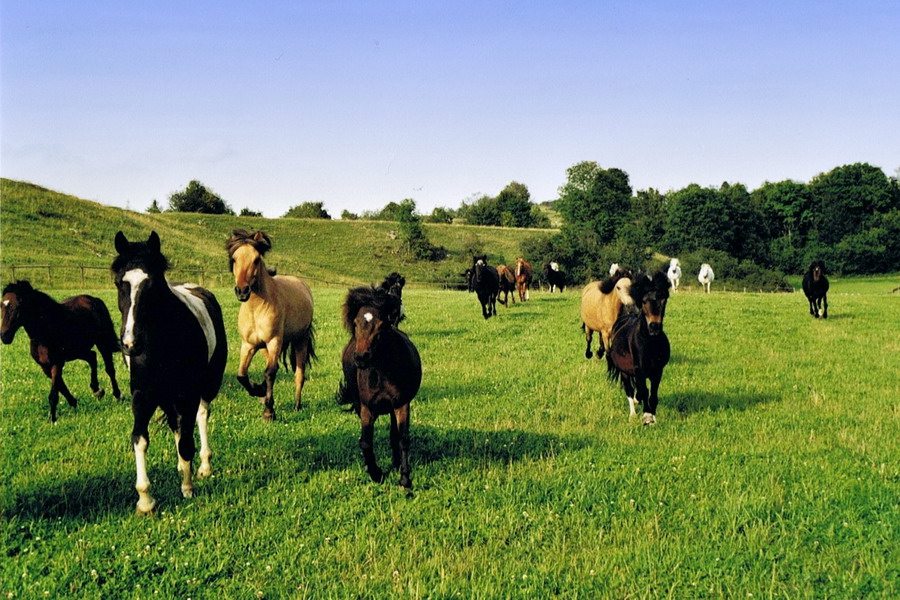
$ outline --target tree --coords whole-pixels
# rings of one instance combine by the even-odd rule
[[[627,218],[631,202],[632,190],[627,173],[617,168],[603,169],[596,162],[586,161],[570,167],[567,171],[567,183],[559,189],[560,197],[556,206],[564,220],[563,233],[569,237],[592,238],[597,245],[608,244],[615,239],[619,227]]]
[[[245,207],[240,210],[239,216],[244,217],[261,217],[263,216],[261,212],[252,210],[247,207]]]
[[[346,209],[344,209],[341,214],[341,220],[357,220],[361,217],[355,213],[353,213]]]
[[[282,218],[299,218],[322,219],[331,219],[330,215],[324,208],[322,202],[305,202],[289,208]]]
[[[530,199],[530,193],[524,184],[513,181],[506,186],[496,197],[497,208],[500,218],[500,225],[506,227],[533,227],[532,206]]]
[[[370,220],[377,220],[394,221],[398,220],[399,211],[401,206],[397,203],[392,201],[379,211],[366,211],[362,213],[362,218]]]
[[[452,210],[442,207],[435,207],[432,212],[431,215],[426,218],[426,221],[432,223],[438,223],[451,224],[454,218]]]
[[[900,207],[892,182],[881,169],[868,164],[858,163],[835,168],[829,172],[815,176],[809,183],[815,209],[815,225],[821,242],[827,245],[835,245],[845,237],[870,227],[878,220],[876,216]]]
[[[210,214],[223,214],[234,215],[233,211],[227,203],[197,180],[192,180],[184,191],[171,194],[169,198],[169,210],[175,212],[190,212]]]
[[[417,260],[429,260],[433,258],[435,250],[428,239],[423,227],[421,217],[415,212],[416,206],[413,199],[404,199],[398,206],[397,214],[398,228],[398,234],[406,249]]]
[[[154,199],[151,204],[146,210],[147,213],[153,214],[157,214],[162,212],[156,199]]]

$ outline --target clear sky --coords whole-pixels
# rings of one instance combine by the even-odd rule
[[[412,197],[423,214],[438,206],[454,208],[477,193],[495,195],[512,180],[526,183],[535,202],[555,199],[570,166],[587,159],[628,172],[633,188],[679,189],[691,183],[716,186],[727,180],[754,189],[766,181],[805,180],[844,164],[868,162],[893,175],[900,166],[900,1],[590,1],[516,2],[468,1],[176,1],[172,2],[0,0],[0,174],[107,204],[143,210],[155,199],[165,208],[170,194],[197,178],[238,211],[245,206],[275,218],[303,201],[321,201],[332,215],[378,209],[390,202]]]

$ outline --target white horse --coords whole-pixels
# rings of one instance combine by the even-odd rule
[[[677,291],[680,284],[680,279],[682,275],[682,272],[679,259],[673,257],[670,261],[670,265],[667,272],[667,276],[670,282],[670,284],[673,290]]]
[[[706,263],[702,263],[698,276],[698,280],[705,289],[706,293],[710,293],[711,283],[715,280],[715,275],[711,266]]]

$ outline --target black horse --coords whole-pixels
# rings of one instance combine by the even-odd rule
[[[23,326],[31,341],[31,355],[51,381],[49,400],[51,421],[56,422],[60,392],[74,409],[78,401],[71,393],[63,379],[63,368],[66,362],[83,359],[90,367],[90,388],[96,398],[102,398],[104,391],[99,387],[96,354],[92,349],[95,345],[103,357],[106,372],[110,379],[114,397],[120,400],[121,394],[116,378],[112,354],[119,351],[118,339],[107,307],[99,298],[83,295],[68,298],[59,303],[48,295],[33,288],[27,280],[9,283],[2,291],[2,323],[0,338],[4,344],[11,344],[19,328]]]
[[[549,292],[559,291],[561,294],[565,287],[565,275],[560,271],[558,263],[554,262],[549,262],[544,265],[544,276],[549,288]]]
[[[670,359],[670,343],[662,328],[669,293],[670,283],[665,273],[661,271],[651,277],[644,275],[635,276],[629,292],[640,312],[624,312],[613,325],[610,347],[607,351],[608,375],[611,381],[621,380],[628,401],[631,415],[636,415],[635,407],[638,402],[643,405],[643,425],[656,424],[655,414],[658,401],[658,390],[664,368]],[[650,382],[649,394],[646,382],[648,378]]]
[[[499,293],[499,277],[497,269],[487,264],[487,260],[485,255],[473,256],[472,277],[472,284],[482,308],[483,318],[487,319],[497,314],[496,304]]]
[[[397,297],[400,301],[400,305],[398,313],[390,316],[391,324],[397,327],[399,323],[405,319],[405,315],[402,302],[402,292],[406,282],[405,278],[397,272],[391,272],[378,287],[390,294]]]
[[[372,480],[379,483],[384,480],[383,471],[378,467],[373,448],[374,423],[379,415],[389,414],[391,419],[390,435],[394,468],[400,468],[400,486],[411,488],[409,460],[409,429],[410,403],[419,390],[422,376],[421,361],[417,350],[406,334],[391,324],[391,317],[399,311],[400,299],[380,288],[360,287],[349,290],[342,312],[344,325],[352,336],[342,352],[344,380],[338,393],[338,403],[351,405],[361,420],[361,435],[359,443],[367,470]]]
[[[146,467],[146,453],[149,443],[148,423],[158,406],[162,410],[175,436],[179,469],[182,473],[181,491],[185,498],[193,496],[192,461],[196,450],[193,433],[195,422],[199,427],[201,444],[198,477],[208,477],[211,473],[207,426],[209,404],[219,392],[227,359],[227,339],[220,306],[211,292],[192,284],[170,284],[164,276],[169,263],[160,250],[160,239],[154,231],[146,242],[129,242],[121,230],[115,237],[116,258],[112,264],[122,319],[121,347],[131,371],[132,410],[134,415],[132,438],[137,470],[136,489],[139,495],[137,511],[142,514],[151,513],[156,503],[149,492],[150,484]]]
[[[802,281],[802,287],[809,303],[810,314],[816,318],[827,318],[827,293],[829,289],[829,282],[825,274],[825,263],[821,260],[814,260],[805,274]]]

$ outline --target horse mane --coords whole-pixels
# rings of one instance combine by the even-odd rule
[[[370,285],[350,289],[342,309],[342,319],[345,327],[352,335],[354,331],[354,320],[360,309],[366,306],[370,306],[389,315],[400,311],[400,301],[397,297],[390,294],[384,289]]]
[[[618,268],[614,274],[606,277],[600,283],[600,291],[604,294],[608,294],[612,292],[619,280],[626,278],[631,278],[632,274],[630,270],[621,268]]]
[[[252,233],[244,229],[235,229],[232,234],[225,243],[225,249],[228,251],[229,257],[232,257],[235,251],[240,247],[244,245],[249,245],[255,249],[261,256],[272,248],[272,242],[270,237],[264,231],[258,231]]]
[[[34,291],[35,291],[28,280],[18,280],[9,283],[2,289],[2,295],[6,295],[8,293],[13,293],[19,295],[26,295]]]
[[[644,296],[650,292],[655,292],[661,298],[668,298],[671,285],[665,272],[660,270],[651,275],[642,273],[635,276],[630,291],[630,295],[634,300],[636,305],[640,306],[643,302]]]
[[[394,284],[398,284],[402,288],[405,284],[405,278],[397,272],[391,272],[378,287],[385,290],[389,290]]]

